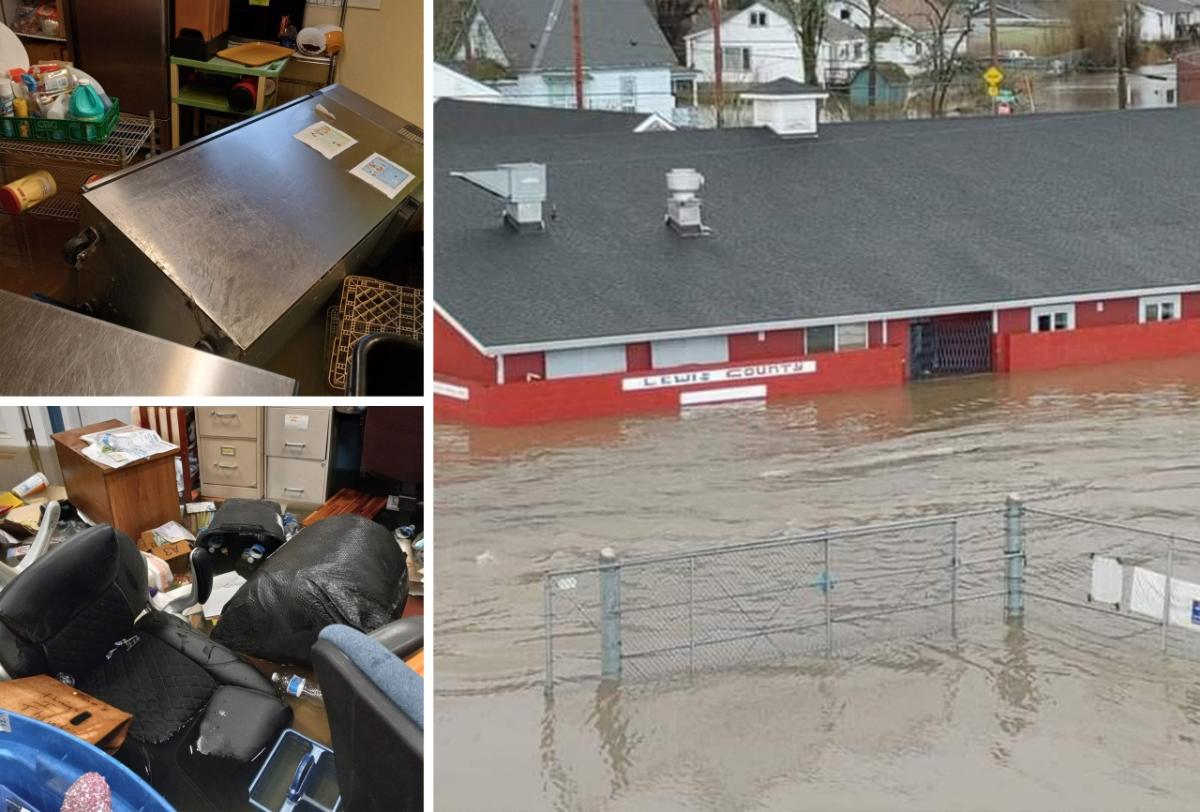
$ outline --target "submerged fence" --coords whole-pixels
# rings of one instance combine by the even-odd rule
[[[1027,507],[1014,496],[1005,507],[845,529],[832,529],[766,540],[622,559],[611,549],[602,550],[596,565],[548,573],[543,580],[546,692],[558,682],[656,678],[749,664],[785,662],[794,657],[852,652],[869,643],[916,635],[954,634],[966,623],[1024,616],[1027,599],[1101,613],[1136,637],[1148,627],[1158,630],[1160,647],[1167,648],[1172,626],[1181,626],[1184,584],[1177,568],[1184,547],[1196,566],[1196,631],[1200,631],[1200,540],[1149,529]],[[1157,583],[1162,605],[1154,619],[1145,614],[1157,606],[1151,593]],[[1200,635],[1189,629],[1185,635],[1200,656]]]

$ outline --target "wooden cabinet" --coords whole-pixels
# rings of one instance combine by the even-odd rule
[[[196,419],[202,495],[207,497],[260,499],[263,495],[263,457],[262,434],[263,409],[259,407],[237,407],[209,406],[196,408]]]
[[[266,419],[267,497],[288,505],[319,505],[325,501],[330,467],[330,452],[332,441],[331,408],[318,408],[268,407]]]
[[[82,449],[87,445],[80,437],[125,425],[116,419],[105,422],[52,435],[65,487],[72,503],[92,521],[111,525],[135,540],[142,532],[180,518],[180,511],[175,468],[176,452],[170,451],[128,464],[120,468],[108,468],[83,455]]]

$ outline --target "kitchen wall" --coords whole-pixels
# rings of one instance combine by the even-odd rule
[[[339,66],[338,81],[411,122],[424,126],[423,81],[423,65],[424,29],[422,0],[380,0],[380,10],[349,7],[345,31],[346,49]],[[305,11],[305,25],[337,23],[338,9],[310,4]]]

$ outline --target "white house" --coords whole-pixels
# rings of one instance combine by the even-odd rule
[[[433,63],[433,97],[435,101],[441,98],[456,98],[465,100],[496,103],[503,100],[503,94],[495,88],[439,63]]]
[[[749,84],[766,83],[779,78],[788,78],[805,82],[802,45],[797,30],[784,10],[768,0],[759,0],[741,11],[729,13],[722,18],[721,31],[724,82],[732,84]],[[691,32],[685,37],[687,65],[696,71],[701,81],[710,82],[715,80],[715,37],[711,18],[705,12],[698,16]]]
[[[534,106],[575,108],[576,98],[570,3],[563,3],[557,19],[553,17],[554,5],[540,0],[476,0],[476,11],[467,28],[467,35],[455,58],[487,58],[508,69],[516,78],[494,84],[508,102]],[[669,121],[674,120],[675,99],[672,84],[672,71],[678,61],[644,0],[604,0],[602,13],[585,5],[582,45],[585,108],[657,114]]]
[[[876,44],[876,61],[896,64],[911,77],[928,70],[929,50],[933,43],[934,36],[930,31],[924,8],[902,0],[882,0],[877,8],[876,31],[890,31],[892,36]],[[830,68],[834,75],[853,74],[867,64],[866,33],[870,24],[866,3],[861,0],[829,0],[826,13],[837,23],[863,33],[860,39],[842,36],[829,56]],[[951,41],[944,46],[949,47],[962,28],[960,26],[947,32]],[[834,43],[834,38],[827,30],[827,39]]]
[[[1138,37],[1141,42],[1166,42],[1187,38],[1194,26],[1200,25],[1200,4],[1186,0],[1145,0],[1139,4]]]

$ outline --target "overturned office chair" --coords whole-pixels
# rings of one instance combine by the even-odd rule
[[[61,509],[59,502],[53,500],[47,504],[42,516],[37,533],[31,543],[30,548],[20,563],[15,567],[0,563],[0,589],[4,588],[22,572],[26,570],[45,555],[59,520]]]
[[[267,678],[233,652],[192,629],[184,619],[150,607],[146,565],[139,550],[128,537],[106,525],[93,527],[59,546],[11,581],[0,593],[0,678],[17,678],[40,674],[72,676],[79,689],[134,715],[129,735],[116,757],[148,781],[177,808],[222,810],[246,808],[248,787],[259,765],[252,763],[290,720],[290,710],[276,697]],[[196,586],[188,602],[203,602],[212,583],[204,572],[197,572]],[[203,560],[203,552],[194,551],[193,567]]]
[[[337,777],[345,812],[422,810],[423,799],[423,679],[402,660],[423,646],[423,617],[409,617],[390,623],[368,635],[341,624],[324,628],[312,650],[312,660],[322,689],[336,761]]]

